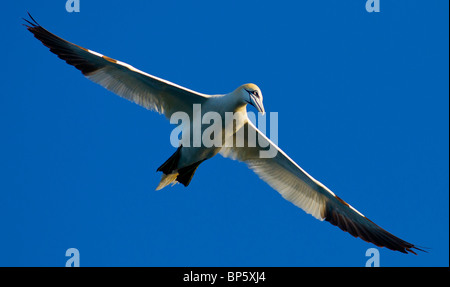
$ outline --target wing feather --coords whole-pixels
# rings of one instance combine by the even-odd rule
[[[279,148],[255,127],[250,121],[243,126],[244,132],[235,134],[235,137],[240,136],[245,136],[241,141],[245,143],[243,147],[223,147],[221,153],[223,156],[244,162],[263,180],[280,193],[284,198],[320,220],[325,220],[356,237],[359,237],[380,247],[386,247],[390,249],[406,253],[410,252],[416,254],[414,249],[422,251],[423,250],[391,234],[374,223],[350,205],[337,196],[326,187],[307,173],[301,168]],[[277,149],[276,155],[272,158],[264,158],[260,157],[260,152],[269,148]],[[258,141],[255,147],[248,146],[248,134],[258,134]]]
[[[170,82],[148,74],[137,69],[132,66],[69,42],[51,33],[39,25],[30,15],[31,21],[26,20],[29,25],[25,25],[29,31],[55,54],[60,58],[79,70],[89,79],[124,98],[129,100],[150,110],[154,110],[165,115],[168,119],[175,112],[182,111],[192,115],[192,107],[194,103],[202,104],[210,97],[208,96],[185,88]]]

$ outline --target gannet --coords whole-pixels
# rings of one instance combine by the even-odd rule
[[[264,181],[281,194],[284,198],[321,221],[325,220],[354,236],[376,245],[404,253],[412,253],[416,254],[415,250],[424,250],[391,234],[374,223],[307,173],[257,128],[247,117],[246,108],[248,104],[254,106],[259,112],[264,113],[263,99],[261,91],[255,84],[244,84],[229,94],[221,95],[208,95],[196,92],[138,70],[130,65],[69,42],[51,33],[38,24],[28,12],[30,20],[23,19],[29,24],[24,24],[31,33],[60,58],[76,68],[90,80],[101,85],[110,91],[143,107],[157,112],[169,118],[175,113],[181,111],[191,115],[195,104],[201,104],[204,110],[213,110],[222,114],[226,112],[240,112],[244,115],[236,121],[234,130],[229,136],[244,142],[244,146],[204,147],[184,147],[180,145],[174,154],[156,170],[164,173],[157,189],[161,189],[171,183],[180,183],[187,187],[199,165],[204,161],[220,153],[224,157],[244,162]],[[277,150],[276,156],[269,158],[259,157],[259,152],[268,147]],[[249,144],[248,137],[249,133],[258,135],[259,142],[254,146]],[[242,128],[244,133],[239,132]]]

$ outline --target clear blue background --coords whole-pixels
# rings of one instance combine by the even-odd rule
[[[69,41],[128,63],[149,73],[203,93],[228,93],[243,83],[254,82],[263,90],[266,112],[279,112],[279,146],[309,173],[382,227],[408,241],[431,249],[416,256],[380,249],[381,266],[449,266],[449,114],[448,1],[381,0],[381,13],[366,13],[365,0],[341,1],[155,1],[81,0],[81,13],[66,13],[64,1],[27,1],[2,2],[0,22],[2,28],[0,119],[0,266],[65,266],[65,250],[73,247],[80,251],[81,266],[365,266],[366,250],[374,246],[352,236],[325,222],[320,222],[285,200],[242,164],[218,156],[201,165],[188,189],[180,185],[155,192],[161,174],[154,172],[175,150],[169,143],[172,127],[165,118],[118,97],[84,78],[79,72],[53,55],[20,24],[28,11],[46,28]]]

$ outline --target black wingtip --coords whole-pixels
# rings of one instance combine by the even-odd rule
[[[29,25],[26,24],[22,24],[28,28],[33,28],[39,26],[40,26],[39,23],[31,16],[31,14],[27,11],[27,13],[30,19],[30,20],[23,18],[22,19],[27,22]],[[31,25],[31,26],[28,26]],[[31,21],[30,20],[31,20]]]
[[[26,24],[22,24],[28,28],[32,28],[37,26],[36,25],[32,23],[28,20],[24,18],[21,18],[32,26],[30,26]]]
[[[365,241],[373,244],[379,247],[383,247],[406,254],[411,253],[417,255],[416,251],[427,252],[423,247],[418,246],[403,240],[395,236],[377,225],[366,217],[363,215],[364,221],[355,221],[344,212],[343,213],[340,209],[334,208],[333,204],[328,203],[325,207],[324,219],[342,230],[347,232],[353,236],[358,237]],[[341,208],[350,207],[350,205],[335,195],[336,200],[344,207]],[[353,211],[349,209],[351,214]]]
[[[420,251],[426,253],[430,253],[426,250],[424,249],[426,249],[430,250],[431,248],[420,246],[415,245],[410,249],[416,249],[414,250]],[[418,254],[412,250],[407,250],[410,252],[416,255]]]
[[[29,16],[34,23],[38,26],[40,26],[38,22],[33,18],[31,14],[27,11],[28,16]]]

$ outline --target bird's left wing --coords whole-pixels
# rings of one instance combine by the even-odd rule
[[[82,72],[87,78],[124,98],[136,103],[148,109],[153,110],[165,115],[168,119],[174,112],[183,111],[191,115],[192,111],[192,107],[194,103],[202,104],[210,97],[208,96],[188,89],[138,70],[130,65],[69,42],[53,34],[42,27],[30,15],[31,21],[24,19],[30,25],[25,25],[29,31],[55,54],[62,59]]]
[[[241,142],[244,146],[222,147],[221,155],[244,162],[263,180],[280,193],[283,197],[319,220],[325,220],[354,236],[376,245],[405,253],[411,252],[415,253],[413,249],[421,250],[414,245],[395,236],[378,226],[350,205],[338,197],[326,187],[308,174],[262,133],[249,121],[242,128],[243,132],[236,132],[234,142]],[[260,151],[275,150],[276,154],[271,158],[264,158],[260,156]],[[249,135],[257,135],[257,141],[249,141]],[[236,137],[243,137],[243,139],[236,139]]]

